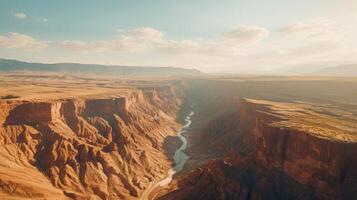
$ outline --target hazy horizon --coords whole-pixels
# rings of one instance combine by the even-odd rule
[[[142,66],[150,66],[194,68],[209,73],[228,73],[232,72],[261,73],[288,68],[298,68],[309,71],[311,67],[334,66],[357,63],[357,14],[357,2],[352,0],[340,1],[332,0],[272,1],[237,1],[229,0],[222,3],[211,0],[194,2],[169,0],[152,3],[145,1],[136,2],[130,1],[62,1],[58,2],[38,1],[17,1],[3,0],[0,7],[0,58],[15,59],[29,62],[52,63],[73,63]]]

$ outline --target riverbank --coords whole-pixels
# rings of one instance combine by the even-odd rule
[[[151,184],[149,186],[143,193],[141,199],[144,200],[149,200],[154,198],[155,196],[155,192],[158,188],[163,187],[169,184],[172,180],[173,176],[179,172],[183,169],[186,162],[189,158],[189,156],[184,152],[186,149],[188,145],[188,141],[186,137],[184,135],[185,131],[186,133],[190,127],[192,123],[191,118],[194,114],[194,111],[191,111],[186,117],[184,126],[182,127],[181,128],[177,135],[177,136],[183,144],[175,151],[173,158],[175,164],[174,167],[169,170],[167,175],[166,178],[165,178],[158,182],[154,182]]]

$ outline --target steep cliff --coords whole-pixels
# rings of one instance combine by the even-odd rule
[[[355,159],[357,155],[357,137],[355,133],[355,121],[327,114],[323,108],[305,104],[287,103],[241,99],[237,106],[236,113],[214,121],[205,129],[204,139],[207,146],[219,150],[222,154],[226,153],[225,158],[214,160],[205,165],[185,175],[180,176],[166,188],[162,190],[159,199],[355,199],[357,195],[357,163]]]
[[[32,101],[0,101],[0,199],[19,199],[23,198],[40,199],[128,199],[137,198],[149,183],[165,175],[172,162],[164,152],[164,142],[166,137],[173,135],[180,125],[176,121],[176,115],[184,97],[185,85],[180,82],[173,82],[168,84],[136,89],[128,89],[118,97],[92,98],[88,97],[84,98]]]
[[[318,198],[325,199],[335,199],[351,197],[356,195],[357,189],[357,173],[356,171],[357,163],[355,159],[357,155],[357,136],[354,131],[355,125],[355,121],[341,120],[333,116],[326,117],[322,114],[303,108],[281,105],[273,105],[273,107],[268,107],[268,112],[259,112],[259,109],[255,108],[257,104],[260,105],[266,102],[242,101],[244,110],[249,110],[246,114],[253,116],[256,121],[252,130],[256,144],[255,155],[255,159],[263,165],[271,169],[277,168],[283,171],[289,176],[301,184],[306,185],[313,188]],[[244,109],[244,107],[252,107],[249,109]],[[241,112],[244,118],[245,112]],[[291,115],[296,112],[299,115]],[[254,111],[250,114],[249,111]]]

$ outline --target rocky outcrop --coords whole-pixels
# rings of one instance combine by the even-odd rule
[[[312,187],[318,199],[328,199],[351,198],[351,195],[356,195],[357,189],[357,174],[356,170],[357,164],[356,160],[354,159],[357,155],[357,143],[353,140],[348,142],[325,138],[316,136],[307,131],[302,131],[297,129],[277,126],[273,123],[277,121],[284,121],[285,116],[277,115],[271,107],[255,103],[248,100],[242,100],[240,104],[240,118],[246,118],[254,121],[251,131],[255,140],[255,144],[254,159],[259,163],[269,169],[278,169],[282,171],[302,185]],[[323,129],[325,127],[315,127]]]
[[[175,133],[179,126],[175,119],[184,95],[185,87],[182,83],[176,82],[157,87],[126,90],[121,96],[110,98],[96,98],[70,99],[47,101],[0,101],[0,199],[16,198],[63,199],[128,199],[137,198],[149,183],[164,176],[171,164],[170,159],[164,154],[163,145],[165,138]]]
[[[357,195],[357,175],[356,171],[357,163],[354,159],[357,155],[357,143],[353,140],[339,140],[335,138],[320,137],[308,131],[303,131],[292,125],[289,116],[277,111],[276,106],[262,102],[245,99],[241,99],[238,104],[236,114],[230,114],[223,118],[215,120],[205,131],[204,139],[208,146],[226,153],[225,158],[215,160],[210,162],[206,165],[179,177],[166,188],[162,190],[159,199],[355,199]],[[303,110],[293,107],[284,107],[280,110],[302,113]],[[311,114],[312,110],[305,113]],[[325,127],[316,127],[322,129]]]
[[[186,175],[178,177],[171,185],[168,191],[162,190],[159,199],[208,199],[212,200],[221,199],[316,199],[312,189],[304,186],[298,183],[293,179],[285,174],[277,170],[269,170],[257,164],[250,159],[235,156],[229,158],[214,160],[204,166],[192,171]]]

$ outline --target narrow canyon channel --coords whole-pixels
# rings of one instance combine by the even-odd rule
[[[185,164],[189,157],[185,152],[184,152],[187,147],[188,143],[187,138],[185,138],[183,134],[190,128],[191,122],[192,124],[191,118],[194,114],[194,111],[192,111],[186,116],[185,120],[185,124],[184,125],[177,134],[177,137],[181,140],[182,144],[175,152],[173,158],[175,164],[174,167],[169,170],[166,178],[162,179],[161,181],[152,183],[144,192],[141,198],[143,200],[148,200],[152,199],[154,194],[150,194],[153,192],[158,188],[161,187],[168,185],[171,181],[174,175],[182,170]],[[194,107],[194,103],[191,107],[192,108]]]

